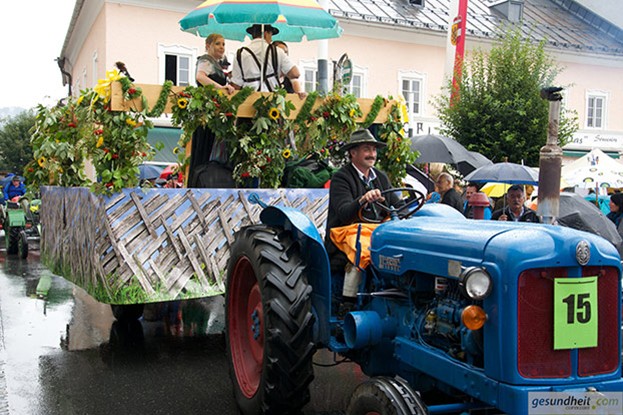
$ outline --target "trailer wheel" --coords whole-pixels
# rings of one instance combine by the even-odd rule
[[[21,230],[19,234],[18,249],[18,256],[22,259],[26,259],[28,256],[29,247],[28,246],[28,239],[25,231]]]
[[[382,377],[376,377],[359,385],[352,394],[346,413],[346,415],[419,415],[428,414],[428,411],[419,394],[412,389],[405,381],[396,378]]]
[[[115,305],[111,304],[111,308],[113,315],[117,321],[123,322],[130,321],[134,321],[139,319],[143,314],[144,308],[144,304],[137,304]]]
[[[237,404],[243,414],[276,413],[280,414],[297,413],[310,400],[309,385],[313,378],[312,357],[316,349],[312,340],[312,328],[314,320],[311,310],[311,286],[307,283],[306,267],[301,259],[298,246],[284,230],[260,225],[244,228],[238,233],[232,247],[228,267],[226,297],[226,337],[228,361]]]
[[[20,233],[21,228],[17,227],[9,227],[9,233],[7,243],[7,254],[14,255],[18,253],[18,249]],[[6,227],[5,230],[6,233]]]

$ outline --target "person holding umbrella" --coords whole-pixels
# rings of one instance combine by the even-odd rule
[[[494,211],[491,217],[492,220],[507,221],[541,223],[540,219],[534,210],[524,206],[525,198],[523,187],[520,185],[512,185],[509,189],[506,195],[506,207],[498,210]]]
[[[299,69],[282,49],[272,45],[272,36],[279,33],[279,29],[269,25],[255,24],[246,29],[253,39],[249,45],[241,48],[237,51],[233,66],[231,84],[236,90],[246,86],[254,87],[257,91],[272,92],[279,87],[279,76],[282,72],[289,80],[297,80],[300,75]],[[302,100],[307,95],[301,88],[300,83],[292,82],[296,92]]]

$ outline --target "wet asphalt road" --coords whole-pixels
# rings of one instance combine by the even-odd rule
[[[120,324],[113,319],[109,306],[95,301],[82,290],[47,270],[39,261],[38,252],[32,252],[26,261],[6,256],[5,251],[0,254],[0,414],[34,415],[107,414],[237,414],[226,362],[222,332],[224,322],[222,297],[180,303],[178,310],[168,305],[151,305],[146,307],[144,318],[134,324]],[[355,386],[366,378],[353,364],[343,364],[336,367],[315,366],[315,379],[311,387],[313,400],[305,409],[305,414],[341,414]],[[46,299],[38,298],[35,290],[41,279],[52,282]],[[333,355],[323,351],[314,356],[315,363],[328,364],[333,363]]]

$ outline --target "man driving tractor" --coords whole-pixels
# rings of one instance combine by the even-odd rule
[[[21,197],[26,193],[26,189],[24,183],[22,183],[18,175],[13,175],[10,182],[4,187],[3,191],[4,199],[7,200],[11,200],[16,197]]]

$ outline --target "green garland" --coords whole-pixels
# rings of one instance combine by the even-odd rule
[[[236,109],[254,92],[254,89],[250,87],[245,87],[240,90],[230,99],[232,107]]]
[[[173,85],[172,81],[168,80],[163,83],[163,85],[159,97],[156,103],[153,107],[152,110],[147,112],[146,116],[155,118],[160,117],[165,109],[169,95],[171,91]]]
[[[361,125],[363,128],[367,128],[371,126],[374,122],[378,115],[382,107],[385,103],[385,98],[379,95],[377,95],[374,100],[369,112],[364,120]]]
[[[316,91],[309,93],[303,105],[299,111],[295,119],[295,124],[302,124],[310,121],[311,111],[319,95]]]

